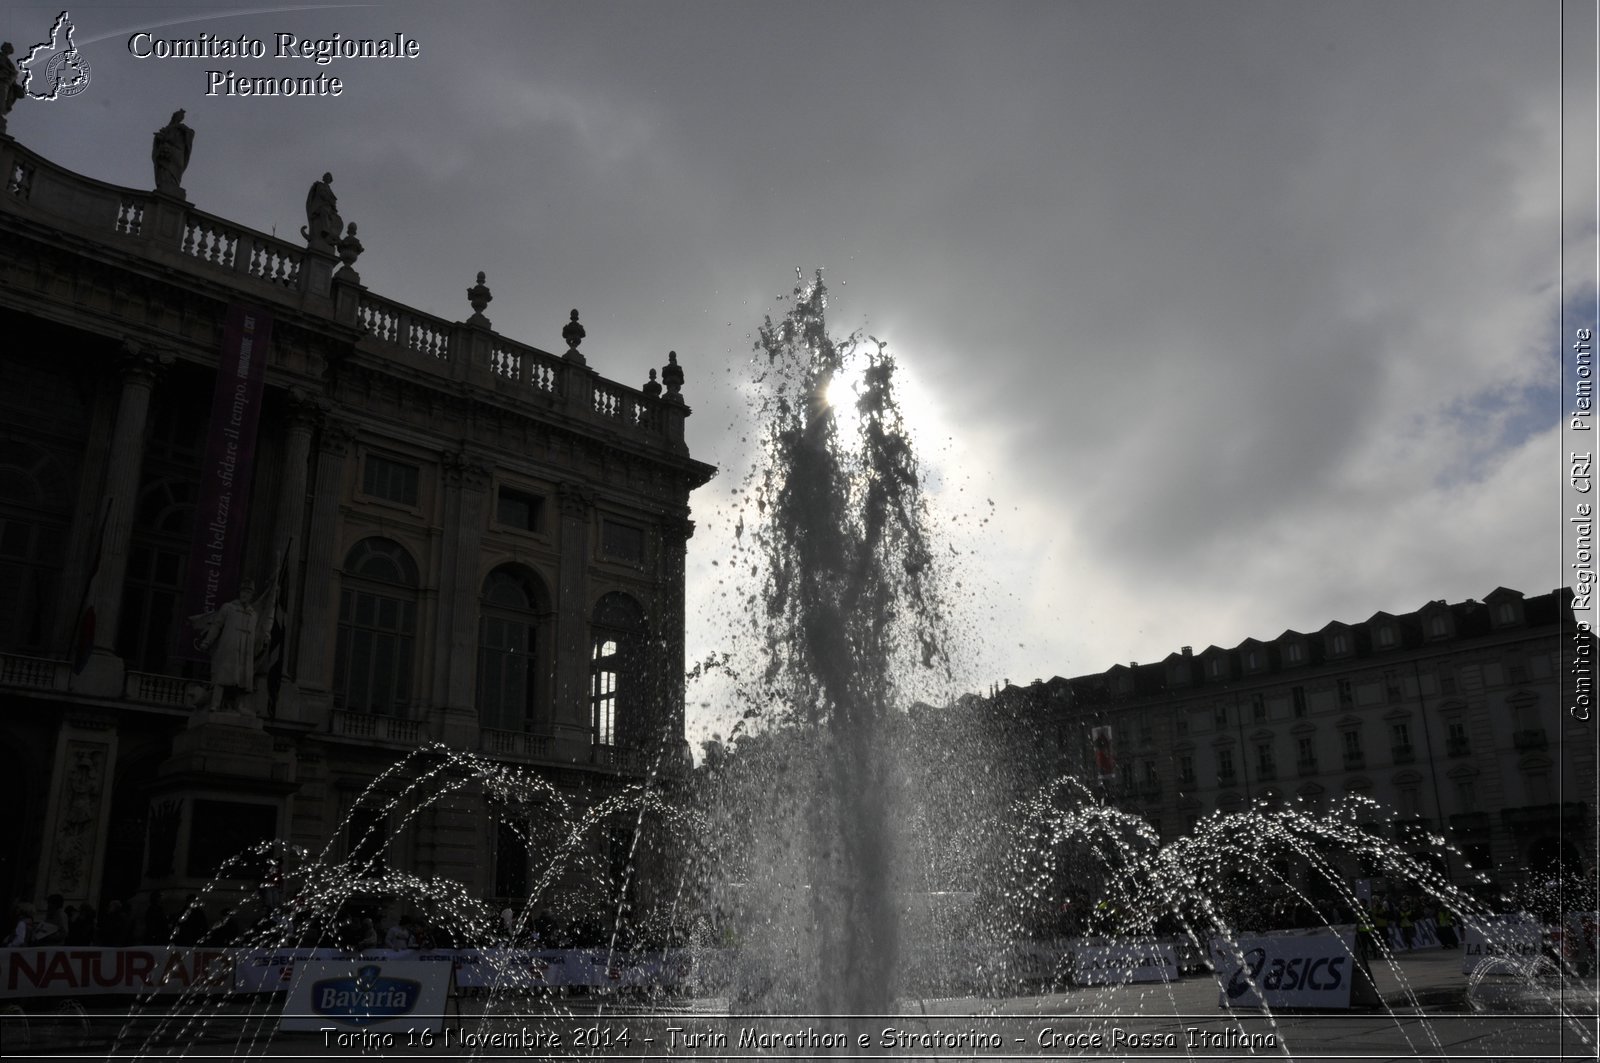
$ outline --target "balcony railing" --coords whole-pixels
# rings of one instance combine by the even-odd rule
[[[130,672],[126,674],[124,694],[127,700],[141,703],[186,708],[192,707],[198,697],[210,697],[209,685],[179,677],[150,673]],[[191,697],[191,685],[197,688]]]
[[[424,736],[420,721],[401,719],[396,717],[334,709],[330,717],[330,732],[335,735],[381,741],[414,746],[420,744]]]
[[[400,354],[409,366],[520,400],[551,404],[573,417],[633,437],[681,448],[685,406],[674,397],[646,394],[642,389],[607,379],[575,358],[570,360],[499,335],[481,321],[454,321],[383,298],[358,285],[333,256],[311,251],[300,241],[281,238],[204,212],[171,197],[102,182],[62,168],[11,140],[0,141],[0,176],[5,180],[0,212],[41,220],[71,233],[74,240],[99,241],[121,256],[142,257],[160,269],[208,277],[271,303],[289,303],[297,312],[328,318],[367,334],[363,343]]]
[[[1363,768],[1365,765],[1365,759],[1364,752],[1346,750],[1343,755],[1343,764],[1346,769],[1352,769]]]
[[[1416,759],[1414,747],[1409,745],[1397,745],[1392,747],[1392,762],[1397,765],[1413,763]]]
[[[1463,737],[1450,737],[1446,739],[1446,745],[1447,755],[1451,757],[1460,757],[1470,755],[1470,742],[1468,738]]]
[[[45,690],[63,691],[67,689],[70,672],[67,662],[9,654],[0,654],[0,686],[17,687]]]
[[[625,772],[642,773],[650,768],[649,758],[641,751],[614,746],[598,745],[591,746],[591,763],[600,766],[611,767]]]
[[[505,730],[484,728],[480,733],[480,749],[489,755],[511,757],[520,759],[545,760],[551,756],[551,741],[548,736]]]

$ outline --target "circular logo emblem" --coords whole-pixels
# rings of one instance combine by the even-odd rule
[[[91,68],[75,48],[52,56],[46,68],[45,78],[51,98],[76,96],[89,86],[91,78]]]

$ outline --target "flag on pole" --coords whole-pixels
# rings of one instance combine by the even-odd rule
[[[79,675],[87,664],[95,644],[96,618],[92,598],[92,593],[102,560],[105,535],[112,499],[108,498],[103,505],[93,560],[81,594],[71,649],[72,672]]]
[[[288,561],[292,544],[292,538],[284,549],[277,572],[274,578],[270,607],[270,629],[265,660],[267,693],[267,716],[274,719],[281,686],[285,661],[286,619],[282,603],[283,588],[288,580]]]

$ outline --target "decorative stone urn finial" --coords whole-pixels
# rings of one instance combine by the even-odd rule
[[[467,290],[469,301],[474,311],[473,315],[468,319],[468,323],[480,325],[487,327],[491,323],[484,317],[483,312],[493,297],[491,291],[486,285],[486,273],[480,270],[476,276],[476,284]]]
[[[666,389],[665,399],[682,402],[681,389],[684,380],[684,370],[678,365],[676,351],[669,351],[668,364],[661,369],[661,377]]]
[[[359,282],[359,278],[354,269],[355,262],[364,251],[364,247],[357,236],[357,225],[353,222],[349,222],[345,235],[338,240],[336,247],[338,255],[343,264],[339,272],[341,275]]]
[[[642,392],[646,395],[652,398],[659,398],[663,390],[662,385],[657,379],[657,372],[653,367],[648,372],[649,379],[642,387]]]
[[[568,344],[568,349],[564,356],[566,360],[582,365],[587,364],[584,356],[579,353],[578,348],[586,335],[586,330],[579,320],[579,313],[578,309],[572,309],[570,315],[570,321],[563,329],[561,335]]]

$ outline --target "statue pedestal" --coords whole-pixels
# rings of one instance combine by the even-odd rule
[[[293,781],[292,759],[281,765],[274,761],[274,738],[263,730],[262,721],[256,716],[226,711],[209,712],[201,710],[192,714],[187,727],[173,738],[173,755],[158,768],[158,775],[204,775],[240,781],[279,778]]]
[[[263,871],[267,844],[288,834],[291,796],[297,786],[294,752],[265,731],[259,718],[231,711],[201,712],[193,714],[187,727],[173,735],[172,755],[160,765],[150,795],[149,835],[143,889],[200,891],[216,878],[253,885]]]

